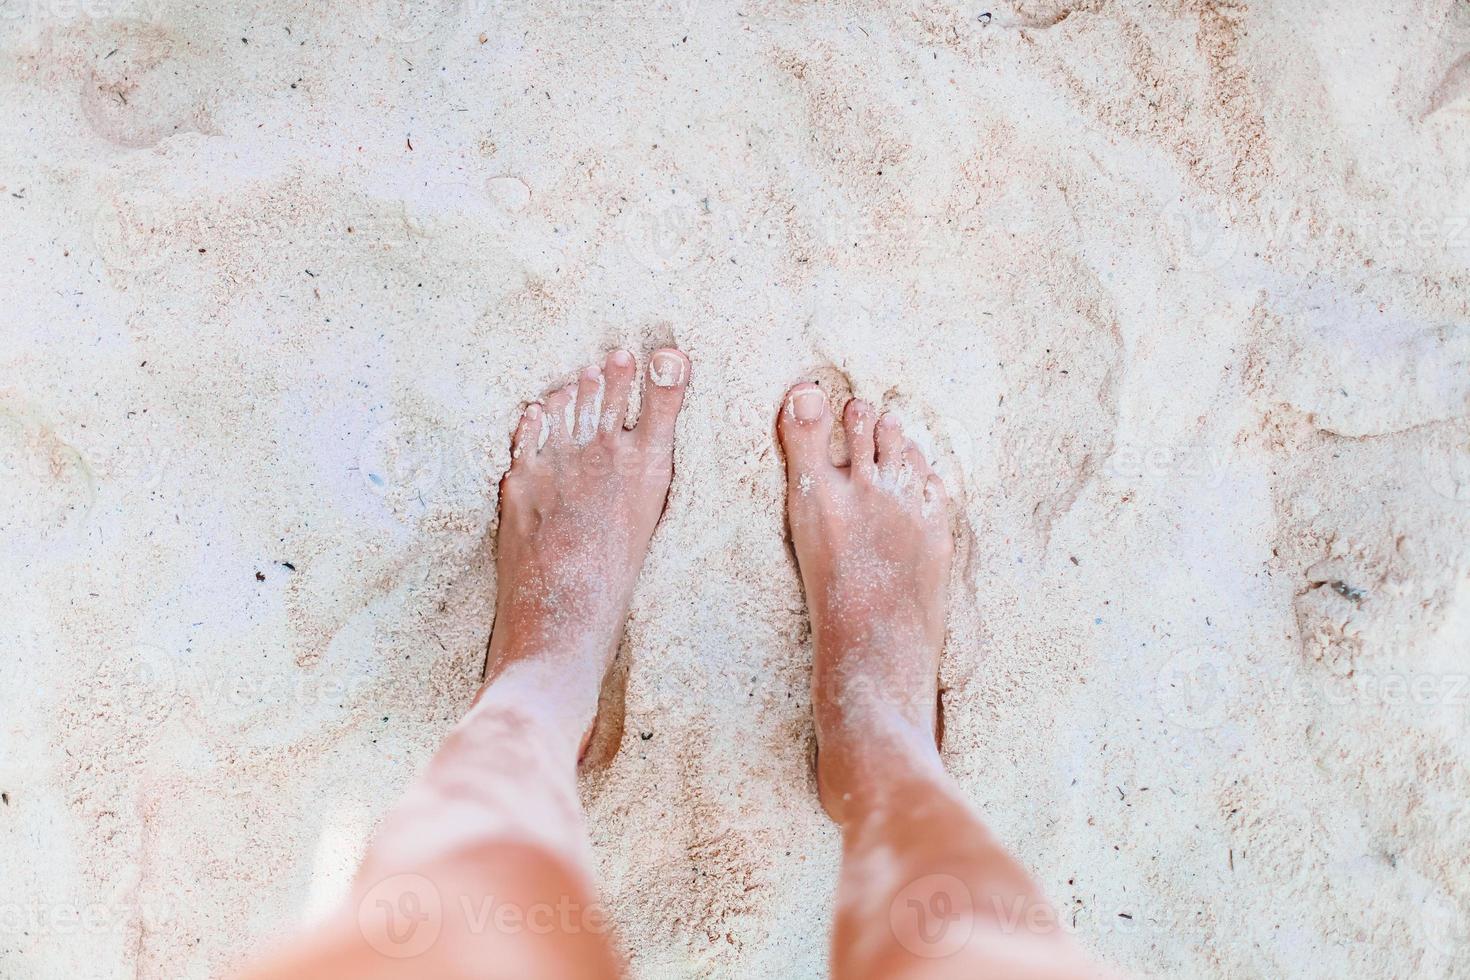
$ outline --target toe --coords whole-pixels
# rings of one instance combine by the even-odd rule
[[[526,468],[534,461],[539,448],[542,423],[542,407],[536,403],[532,403],[526,407],[516,430],[512,444],[511,470],[515,471]]]
[[[543,423],[547,431],[547,436],[543,444],[545,448],[557,448],[563,446],[568,442],[574,423],[573,408],[576,392],[576,385],[568,385],[546,398],[543,416]]]
[[[877,422],[876,431],[876,460],[879,467],[887,469],[898,466],[906,447],[906,443],[900,421],[892,412],[884,414]]]
[[[689,358],[681,350],[664,348],[654,352],[651,356],[646,374],[639,419],[636,428],[644,445],[659,451],[668,451],[672,448],[676,419],[683,403],[691,368]]]
[[[911,471],[916,483],[921,484],[931,473],[927,458],[924,453],[914,441],[907,440],[903,457],[905,467]]]
[[[579,445],[584,445],[590,442],[597,434],[602,401],[603,377],[601,369],[595,366],[589,366],[583,370],[576,384],[576,403],[573,432],[575,442]]]
[[[604,433],[621,431],[625,423],[632,383],[636,370],[636,361],[628,351],[619,349],[609,353],[603,368],[604,386],[600,427]]]
[[[789,391],[780,414],[778,427],[787,462],[789,476],[792,481],[824,471],[832,466],[829,450],[829,442],[833,422],[825,393],[813,383],[807,382],[797,385]]]
[[[850,399],[844,409],[844,430],[850,457],[850,465],[854,473],[865,475],[870,474],[874,466],[875,449],[874,438],[875,412],[870,404],[860,399]]]
[[[914,500],[919,501],[924,494],[927,481],[931,473],[926,456],[914,441],[906,440],[905,445],[898,468],[898,488],[905,493],[911,495]]]
[[[923,483],[923,514],[927,517],[939,517],[947,514],[949,505],[949,499],[942,480],[938,476],[931,473]]]

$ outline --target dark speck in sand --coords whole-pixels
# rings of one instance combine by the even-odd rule
[[[641,732],[640,735],[641,740],[646,741],[651,740],[653,736],[653,732]]]
[[[255,577],[258,582],[264,582],[266,579],[265,575],[262,572],[258,571],[255,573]]]

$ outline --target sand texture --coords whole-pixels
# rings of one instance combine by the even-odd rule
[[[210,978],[340,899],[371,829],[467,705],[480,675],[496,582],[488,554],[515,411],[611,347],[679,343],[695,360],[667,516],[656,534],[625,637],[622,752],[582,781],[602,885],[636,978],[822,977],[839,849],[810,776],[809,630],[783,518],[784,479],[772,427],[782,391],[804,377],[898,410],[923,437],[957,502],[959,547],[946,661],[947,765],[1085,943],[1129,973],[1175,977],[1470,977],[1470,7],[1452,0],[1082,0],[743,2],[0,0],[0,925],[0,978]]]

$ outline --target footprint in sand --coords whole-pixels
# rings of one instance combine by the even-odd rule
[[[405,45],[418,45],[431,42],[446,34],[463,16],[466,6],[465,0],[370,0],[365,6],[367,24],[378,37],[393,43]]]
[[[1446,499],[1462,503],[1470,503],[1470,436],[1461,428],[1446,427],[1436,431],[1421,447],[1422,472],[1430,488],[1438,495]]]
[[[78,450],[61,439],[51,428],[23,410],[0,407],[0,553],[13,556],[31,553],[53,543],[86,524],[96,499],[95,478],[90,466]]]
[[[190,52],[187,43],[152,24],[118,23],[109,25],[94,47],[95,57],[84,75],[80,95],[82,112],[94,131],[109,141],[128,148],[148,148],[179,132],[205,132],[207,120],[201,62]]]
[[[170,247],[177,247],[180,217],[178,209],[171,199],[155,191],[144,189],[118,194],[100,206],[93,220],[93,237],[98,253],[109,269],[127,275],[141,275],[157,270],[165,264]]]

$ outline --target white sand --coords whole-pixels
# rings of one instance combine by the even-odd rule
[[[0,733],[0,977],[206,978],[339,898],[371,827],[466,705],[479,675],[495,582],[483,556],[514,410],[611,346],[679,342],[696,360],[668,515],[654,542],[627,635],[627,721],[621,755],[584,786],[604,889],[639,977],[821,976],[838,844],[811,787],[806,616],[786,542],[772,417],[784,388],[804,377],[896,407],[924,429],[963,512],[947,671],[949,767],[1087,943],[1126,970],[1172,976],[1470,976],[1470,328],[1470,9],[1449,0],[1274,2],[653,3],[432,0],[405,12],[386,0],[198,4],[175,0],[0,0],[0,575]]]

